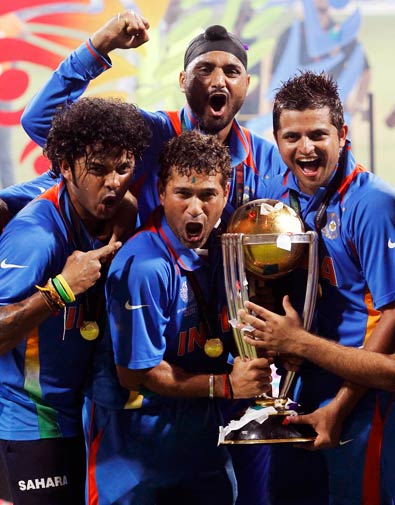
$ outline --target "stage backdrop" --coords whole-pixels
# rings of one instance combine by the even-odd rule
[[[395,0],[377,1],[361,0],[353,2],[346,0],[147,0],[143,1],[99,0],[1,0],[0,5],[0,187],[29,179],[47,169],[49,163],[41,156],[41,149],[32,142],[18,124],[24,107],[58,65],[60,61],[108,19],[124,9],[135,9],[147,18],[151,25],[149,42],[138,50],[118,51],[112,54],[113,68],[91,83],[86,94],[105,96],[120,96],[149,110],[179,108],[185,101],[178,87],[178,75],[182,67],[184,49],[191,38],[212,24],[222,24],[235,33],[249,46],[250,91],[239,118],[246,125],[271,139],[271,108],[273,93],[280,83],[301,69],[325,70],[333,75],[339,83],[355,152],[360,162],[393,185],[395,181],[393,162],[395,158],[395,71],[393,67],[395,40]]]

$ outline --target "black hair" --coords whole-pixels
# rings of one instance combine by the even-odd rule
[[[60,165],[61,161],[67,161],[73,174],[75,161],[85,156],[88,161],[90,156],[106,156],[110,155],[119,156],[123,151],[127,151],[137,159],[141,158],[144,149],[148,146],[151,132],[139,110],[133,105],[114,98],[109,99],[99,98],[83,98],[71,104],[65,104],[55,113],[44,149],[44,153],[52,163],[52,173],[57,177],[60,173]]]
[[[273,128],[275,135],[280,127],[280,115],[283,110],[292,110],[303,111],[307,109],[319,109],[324,107],[328,107],[330,114],[331,122],[339,132],[344,125],[344,116],[342,103],[339,95],[337,83],[332,77],[325,73],[315,73],[311,71],[305,71],[283,83],[276,93],[273,108]]]
[[[231,160],[228,147],[220,143],[218,139],[212,135],[204,134],[196,130],[186,131],[175,137],[165,144],[160,156],[160,162],[159,181],[162,187],[166,185],[171,175],[173,168],[178,174],[188,176],[194,171],[199,174],[214,175],[218,173],[222,175],[221,180],[222,187],[225,188],[227,183],[230,178],[232,173]]]

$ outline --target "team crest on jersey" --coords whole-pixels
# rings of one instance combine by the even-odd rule
[[[180,293],[180,297],[183,302],[187,302],[188,300],[188,286],[186,281],[184,281],[181,286]]]
[[[335,239],[339,236],[340,220],[338,215],[337,217],[337,214],[332,212],[327,215],[327,223],[323,229],[322,230],[322,234],[329,239]]]

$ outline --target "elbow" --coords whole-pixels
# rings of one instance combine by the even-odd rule
[[[117,365],[117,371],[118,379],[122,387],[132,391],[138,391],[142,385],[142,379],[140,371],[136,371]]]
[[[20,119],[20,123],[23,128],[29,137],[31,138],[31,130],[29,126],[29,125],[31,121],[29,115],[29,107],[26,107],[24,110]]]

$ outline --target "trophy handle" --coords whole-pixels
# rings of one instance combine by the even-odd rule
[[[304,329],[308,331],[311,326],[314,314],[316,302],[318,283],[318,234],[312,230],[305,233],[310,237],[309,248],[308,272],[304,307],[302,316]],[[285,376],[279,393],[279,399],[286,399],[295,376],[295,372],[291,371],[288,371]]]
[[[243,244],[243,234],[239,234],[227,233],[222,236],[222,243],[224,274],[226,295],[228,303],[229,316],[234,338],[239,355],[243,358],[257,358],[257,353],[256,348],[245,342],[242,332],[236,327],[238,320],[238,310],[244,308],[244,304],[248,299],[248,283],[245,271]]]

